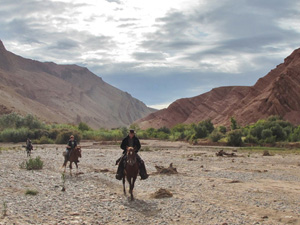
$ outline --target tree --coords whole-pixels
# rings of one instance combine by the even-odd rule
[[[238,125],[237,122],[234,117],[231,117],[231,130],[235,130],[238,129]]]
[[[218,128],[219,132],[222,132],[220,133],[224,134],[228,131],[227,130],[225,126],[221,126]]]
[[[242,132],[239,130],[234,130],[230,132],[229,131],[227,138],[228,142],[227,140],[228,145],[233,146],[241,146],[243,142],[242,141]]]

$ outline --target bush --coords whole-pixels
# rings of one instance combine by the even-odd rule
[[[226,134],[227,130],[228,129],[224,126],[219,126],[221,127],[218,127],[219,132],[223,133],[221,134]]]
[[[0,140],[4,142],[15,142],[13,143],[21,142],[25,142],[29,136],[30,139],[31,138],[34,136],[33,132],[31,131],[27,128],[21,128],[17,129],[11,128],[10,128],[3,130],[0,134]]]
[[[261,133],[261,137],[262,139],[266,139],[272,137],[273,135],[272,131],[269,129],[264,129]]]
[[[215,130],[210,134],[209,139],[213,142],[217,142],[222,138],[223,134],[220,132],[216,130]]]
[[[25,195],[37,195],[38,193],[38,191],[34,190],[27,189],[25,193]]]
[[[238,129],[238,125],[237,122],[234,117],[231,117],[230,121],[231,119],[231,130],[234,130]]]
[[[34,159],[30,158],[29,160],[24,161],[20,164],[20,168],[30,170],[39,170],[43,168],[43,162],[39,156],[38,156]]]
[[[201,121],[198,125],[198,127],[205,127],[205,129],[209,134],[213,132],[214,128],[214,126],[212,122],[210,121],[212,120],[203,120],[205,121]]]
[[[227,141],[228,140],[227,144],[228,142],[228,145],[233,146],[241,146],[243,142],[242,141],[242,132],[239,130],[234,130],[228,133]]]
[[[35,141],[36,144],[54,144],[54,140],[51,139],[45,136],[42,136],[40,139],[36,140]]]
[[[244,141],[245,143],[256,144],[259,142],[257,137],[255,137],[249,134],[249,136],[248,134]]]
[[[271,130],[273,134],[273,136],[275,136],[277,141],[283,141],[285,140],[287,136],[285,132],[282,127],[278,124],[274,125],[276,126],[271,127]]]
[[[91,129],[86,123],[80,122],[78,126],[78,128],[80,131],[84,131],[91,130]]]
[[[64,144],[68,143],[69,140],[71,135],[74,135],[75,139],[77,142],[78,143],[79,143],[81,139],[81,135],[78,131],[74,130],[68,130],[64,129],[60,131],[57,136],[55,142],[57,144]]]
[[[164,127],[159,128],[157,131],[159,132],[163,132],[167,134],[170,134],[171,133],[170,129],[164,126]]]

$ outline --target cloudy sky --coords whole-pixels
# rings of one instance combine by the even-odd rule
[[[160,108],[179,98],[195,96],[210,90],[215,87],[233,85],[253,85],[257,79],[265,75],[278,64],[295,49],[300,47],[300,0],[150,0],[0,0],[0,37],[8,50],[24,57],[44,61],[52,61],[59,64],[76,64],[87,67],[105,81],[141,100],[149,106]]]

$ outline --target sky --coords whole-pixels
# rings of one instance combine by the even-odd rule
[[[8,50],[24,57],[42,61],[50,61],[60,64],[75,64],[86,67],[106,82],[120,89],[129,93],[149,106],[160,109],[166,107],[172,102],[180,98],[197,96],[219,86],[254,85],[257,80],[265,75],[279,64],[295,49],[300,47],[300,1],[294,0],[150,0],[0,0],[0,38]]]

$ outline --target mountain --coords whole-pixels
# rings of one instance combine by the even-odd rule
[[[76,65],[60,65],[50,62],[45,63],[23,58],[12,53],[6,50],[1,40],[0,43],[0,114],[6,114],[12,112],[16,112],[20,114],[32,114],[46,122],[63,123],[69,123],[76,124],[80,122],[84,122],[94,128],[104,127],[111,128],[129,125],[134,121],[147,115],[155,110],[147,107],[144,103],[134,98],[129,94],[118,89],[108,84],[87,69]]]
[[[268,73],[265,77],[259,79],[255,85],[250,87],[244,86],[223,87],[212,89],[211,91],[195,97],[180,99],[174,102],[167,108],[150,114],[144,118],[137,121],[140,127],[144,129],[151,127],[158,128],[165,126],[170,128],[179,123],[187,124],[194,123],[208,119],[211,119],[215,125],[224,125],[228,126],[232,115],[240,125],[244,125],[256,122],[257,120],[266,118],[272,115],[278,115],[296,125],[300,125],[300,49],[296,49],[292,54],[285,59],[283,63],[279,65]]]

